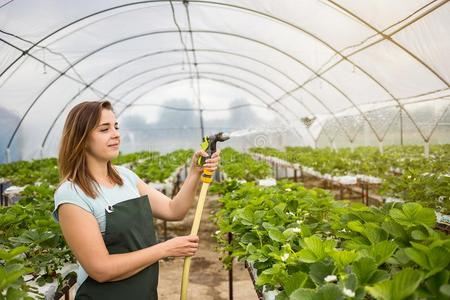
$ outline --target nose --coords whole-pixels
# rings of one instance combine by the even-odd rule
[[[113,133],[113,138],[118,138],[120,137],[120,133],[118,129],[114,128],[113,127],[112,135]]]

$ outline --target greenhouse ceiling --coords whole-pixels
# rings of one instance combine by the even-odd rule
[[[254,132],[253,138],[240,140],[242,147],[258,145],[279,146],[283,145],[342,146],[415,143],[450,143],[450,6],[447,1],[383,0],[359,1],[281,0],[217,1],[45,1],[8,0],[0,3],[0,162],[55,156],[66,115],[75,104],[88,100],[108,99],[112,102],[120,124],[125,151],[153,148],[163,150],[197,145],[202,135],[221,130],[230,131],[247,129]]]

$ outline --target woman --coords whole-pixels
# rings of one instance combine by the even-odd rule
[[[58,160],[61,182],[55,194],[55,204],[54,217],[60,224],[64,237],[80,265],[78,271],[76,299],[157,299],[158,261],[165,257],[181,257],[194,255],[198,248],[198,236],[182,236],[160,243],[156,242],[153,224],[153,217],[169,221],[182,220],[193,203],[203,168],[196,164],[200,156],[207,156],[207,152],[199,150],[193,156],[189,174],[178,194],[171,199],[144,183],[136,174],[124,167],[111,165],[111,160],[119,155],[120,137],[118,125],[110,103],[107,101],[82,102],[71,110],[67,118],[63,131]],[[202,167],[214,171],[220,159],[218,151]]]

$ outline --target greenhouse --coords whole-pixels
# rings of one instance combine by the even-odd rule
[[[383,300],[450,299],[450,5],[448,0],[365,0],[248,0],[50,1],[0,0],[0,299],[188,299],[213,300],[236,299],[304,300],[335,299],[378,299]]]

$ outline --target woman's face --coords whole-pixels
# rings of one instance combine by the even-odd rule
[[[96,128],[93,129],[89,135],[87,143],[87,152],[92,156],[98,159],[107,161],[111,160],[115,158],[119,155],[120,137],[118,124],[114,114],[111,110],[103,109],[101,114],[100,121]]]

